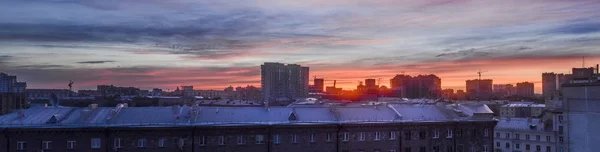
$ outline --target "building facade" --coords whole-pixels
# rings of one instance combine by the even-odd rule
[[[505,105],[504,105],[499,108],[500,113],[498,114],[502,117],[517,117],[521,118],[536,117],[540,117],[542,114],[544,110],[546,105],[545,104],[525,103],[510,103]]]
[[[493,80],[489,79],[477,79],[473,80],[467,80],[466,83],[466,91],[470,99],[476,99],[474,100],[484,99],[488,99],[493,96],[492,95],[493,91],[492,93]]]
[[[406,75],[397,75],[390,80],[392,96],[396,97],[407,98],[438,98],[442,97],[441,79],[435,75],[421,75],[413,77]]]
[[[561,152],[558,148],[558,143],[557,132],[553,131],[551,125],[546,125],[541,119],[525,118],[504,118],[500,119],[495,129],[494,138],[494,149],[498,152]]]
[[[491,118],[489,109],[483,107],[467,110],[460,105],[431,104],[430,105],[382,105],[362,107],[280,107],[265,108],[261,107],[178,107],[129,107],[121,105],[114,108],[92,106],[84,108],[54,107],[28,109],[20,113],[14,112],[0,116],[0,147],[7,152],[34,151],[77,151],[106,152],[110,151],[131,152],[147,151],[164,152],[178,151],[189,152],[230,152],[234,151],[295,152],[315,151],[336,152],[366,151],[371,152],[429,152],[452,151],[491,152],[493,147],[493,134],[497,121]],[[424,116],[417,111],[429,111]]]
[[[517,83],[516,87],[517,93],[518,96],[525,97],[531,97],[535,96],[534,87],[534,83],[528,82],[520,82],[522,83]]]
[[[309,68],[294,64],[270,63],[268,62],[261,65],[261,78],[262,98],[264,102],[269,103],[279,104],[279,102],[288,102],[293,100],[296,98],[304,98],[308,96],[309,86]]]

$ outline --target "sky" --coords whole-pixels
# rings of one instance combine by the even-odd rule
[[[493,79],[495,84],[512,84],[525,81],[534,82],[537,94],[541,92],[541,73],[546,72],[570,73],[572,67],[592,67],[600,61],[600,1],[596,0],[373,0],[366,1],[350,0],[305,0],[301,1],[257,0],[234,1],[166,0],[0,0],[0,72],[18,76],[19,80],[28,82],[28,88],[66,88],[69,80],[75,81],[74,90],[93,89],[100,84],[109,84],[139,87],[145,89],[154,88],[173,89],[177,86],[192,85],[197,89],[222,89],[228,86],[260,85],[260,65],[265,62],[295,63],[310,67],[310,75],[329,80],[337,80],[339,85],[345,89],[352,89],[361,81],[367,78],[381,79],[381,85],[389,85],[389,79],[398,74],[435,74],[442,78],[442,88],[464,89],[466,79],[477,79],[477,71],[483,71],[482,78]],[[333,85],[328,80],[326,85]]]

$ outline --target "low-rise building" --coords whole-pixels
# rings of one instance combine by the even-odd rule
[[[553,131],[552,126],[545,123],[541,119],[535,118],[501,118],[496,126],[494,136],[494,148],[496,152],[559,152],[557,144],[558,143],[557,132]]]
[[[533,117],[537,117],[541,116],[545,107],[545,104],[525,103],[510,103],[500,107],[500,116],[503,117],[518,117],[522,118]]]
[[[339,152],[362,151],[380,152],[431,151],[462,151],[491,152],[493,147],[493,132],[497,121],[491,117],[491,110],[485,106],[472,106],[436,104],[383,104],[370,106],[275,107],[201,107],[197,106],[149,107],[130,107],[120,104],[113,108],[91,105],[85,108],[59,107],[44,107],[27,109],[20,112],[13,112],[0,116],[0,148],[5,152],[30,151],[87,151],[91,152],[120,151],[128,152],[141,151],[169,152],[174,151],[194,152],[209,151],[251,151],[274,152],[284,151],[291,152],[320,151]]]

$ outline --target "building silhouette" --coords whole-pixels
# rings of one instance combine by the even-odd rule
[[[265,103],[270,103],[283,104],[292,101],[297,98],[304,98],[308,96],[309,86],[309,67],[303,67],[299,65],[295,64],[291,64],[275,63],[265,62],[261,67],[261,78],[262,98]]]
[[[534,83],[528,82],[520,82],[522,83],[517,83],[516,87],[517,89],[517,95],[523,97],[533,97],[535,95],[534,88]]]
[[[407,75],[397,75],[390,80],[392,94],[396,97],[409,98],[440,98],[442,95],[441,83],[441,79],[435,75],[421,75],[414,77]]]
[[[492,97],[492,92],[493,80],[489,79],[476,79],[472,80],[467,80],[466,83],[466,91],[470,99],[478,100],[483,99],[488,99]]]

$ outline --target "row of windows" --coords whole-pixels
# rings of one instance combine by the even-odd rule
[[[483,149],[478,150],[476,146],[471,146],[470,150],[468,151],[473,152],[491,152],[491,150],[489,146],[484,144]],[[451,146],[447,146],[446,148],[446,152],[455,152],[456,149],[457,152],[462,152],[465,150],[463,145],[458,145],[455,149]],[[444,150],[439,147],[441,146],[433,146],[432,148],[432,152],[440,152]],[[415,150],[419,149],[418,150],[418,152],[427,152],[427,147],[419,147],[414,149]],[[404,147],[404,152],[413,152],[413,147]]]
[[[463,129],[454,130],[452,129],[446,129],[444,133],[444,137],[447,138],[459,137],[463,137]],[[404,132],[404,139],[407,140],[411,140],[412,138],[412,133],[411,131],[408,131]],[[440,130],[434,130],[431,137],[435,139],[440,138]],[[426,139],[426,132],[422,131],[419,131],[418,134],[419,139],[422,140]],[[477,137],[481,135],[482,134],[478,134],[478,129],[473,129],[471,133],[471,134],[473,137]],[[483,137],[489,137],[490,130],[488,129],[484,129],[482,133]],[[456,131],[455,133],[453,132]]]
[[[41,145],[42,145],[41,149],[44,150],[51,150],[53,142],[51,141],[41,141]],[[25,141],[17,141],[17,144],[16,149],[22,151],[26,150],[27,146],[27,142]],[[100,148],[100,139],[98,138],[92,138],[91,141],[92,145],[91,148]],[[67,146],[67,149],[75,149],[76,147],[76,141],[70,140],[66,142]]]
[[[519,143],[515,143],[514,146],[515,149],[521,149],[520,145]],[[542,149],[540,145],[536,145],[536,151],[541,152]],[[530,144],[526,144],[525,146],[525,150],[531,150],[531,148]],[[551,146],[547,146],[546,148],[546,152],[551,152],[552,150]],[[511,144],[507,142],[505,145],[505,148],[510,148]],[[501,146],[500,142],[496,142],[496,147],[500,148]]]
[[[532,140],[531,135],[529,134],[525,134],[525,140]],[[519,133],[515,133],[514,138],[515,139],[519,139],[520,141],[521,137]],[[541,141],[541,136],[539,135],[535,135],[535,141]],[[510,133],[505,133],[505,134],[504,138],[509,139],[510,139],[511,135]],[[551,142],[551,136],[546,136],[545,139],[546,142]],[[496,138],[501,138],[501,134],[498,132],[496,132]]]

